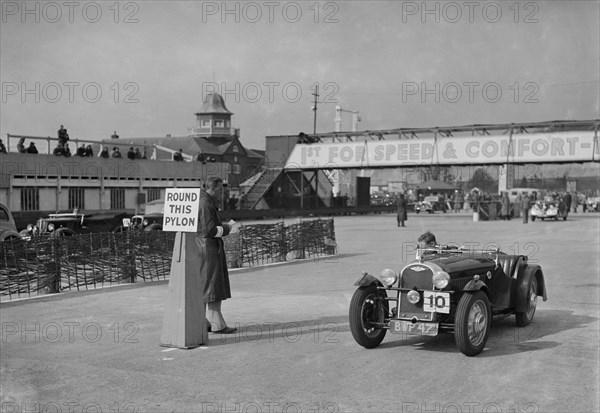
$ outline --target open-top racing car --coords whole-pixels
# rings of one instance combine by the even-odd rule
[[[417,250],[416,259],[404,267],[399,274],[390,269],[384,269],[378,278],[365,272],[354,285],[358,286],[351,300],[349,314],[350,329],[355,340],[365,348],[375,348],[382,342],[388,330],[392,333],[427,336],[435,336],[443,332],[454,333],[456,343],[460,351],[467,356],[474,356],[482,352],[487,342],[493,317],[515,314],[517,326],[527,326],[535,315],[538,295],[547,300],[544,276],[540,266],[528,263],[527,255],[509,255],[496,250],[475,250],[437,246],[430,248]]]

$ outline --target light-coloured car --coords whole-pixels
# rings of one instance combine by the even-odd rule
[[[11,212],[4,204],[0,204],[0,242],[7,240],[15,239],[19,239],[19,234],[17,230],[15,222]]]

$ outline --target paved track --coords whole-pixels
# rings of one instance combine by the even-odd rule
[[[241,327],[238,336],[212,336],[209,345],[191,350],[168,349],[158,346],[167,285],[161,283],[31,300],[1,306],[2,335],[0,352],[2,412],[24,411],[71,412],[172,412],[323,412],[346,411],[465,412],[595,412],[599,410],[599,341],[600,215],[573,214],[566,222],[536,222],[525,225],[518,220],[474,223],[467,214],[410,215],[407,228],[397,228],[394,215],[335,217],[335,224],[340,253],[338,257],[232,273],[233,299],[224,302],[224,314],[229,323]],[[533,325],[518,329],[512,316],[495,323],[485,351],[477,357],[464,357],[456,348],[451,334],[422,340],[389,334],[379,348],[367,351],[355,343],[349,331],[347,312],[355,281],[363,269],[375,274],[384,267],[398,269],[409,259],[418,234],[431,229],[442,243],[477,244],[482,247],[493,240],[506,252],[523,253],[540,262],[546,277],[549,301],[539,303]]]

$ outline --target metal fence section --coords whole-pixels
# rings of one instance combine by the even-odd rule
[[[119,233],[95,233],[58,237],[34,237],[31,241],[15,240],[0,243],[0,297],[3,301],[51,293],[86,290],[127,283],[148,282],[164,279],[169,277],[175,232],[151,231],[143,232],[131,231]],[[238,231],[224,238],[227,261],[230,268],[248,267],[297,259],[337,254],[335,239],[333,219],[312,219],[286,226],[282,223],[250,225],[242,225]]]

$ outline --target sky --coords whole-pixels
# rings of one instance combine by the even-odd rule
[[[1,1],[0,66],[2,97],[0,104],[0,135],[4,139],[7,133],[36,136],[54,136],[63,123],[72,139],[106,139],[116,130],[121,139],[187,135],[207,93],[220,92],[233,116],[233,127],[240,128],[242,144],[250,148],[265,149],[265,136],[313,133],[313,93],[319,84],[316,132],[333,132],[336,105],[360,114],[359,130],[591,119],[600,119],[600,1],[427,1],[153,1],[113,1]],[[352,114],[342,114],[342,130],[352,130]]]

